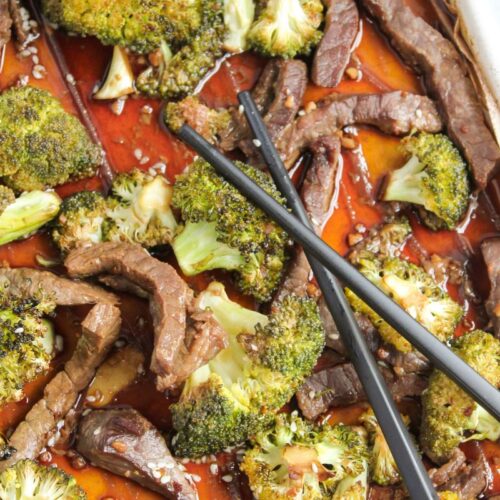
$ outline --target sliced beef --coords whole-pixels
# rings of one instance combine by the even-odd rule
[[[266,66],[252,94],[267,126],[271,139],[276,141],[285,127],[293,121],[301,105],[308,81],[306,64],[298,60],[292,60],[272,59]],[[252,140],[252,135],[244,114],[237,108],[231,110],[232,116],[232,121],[225,134],[221,136],[220,147],[227,152],[239,148],[249,157],[255,156],[257,152]]]
[[[490,470],[488,463],[485,457],[482,454],[480,457],[464,467],[453,477],[438,488],[439,491],[449,491],[457,493],[462,500],[472,500],[478,498],[488,485],[489,482]]]
[[[9,10],[9,0],[0,0],[0,50],[10,41],[11,37],[11,33],[12,21]]]
[[[334,87],[338,85],[341,80],[350,58],[352,48],[359,30],[359,13],[356,4],[354,0],[329,0],[323,37],[317,48],[313,61],[312,70],[312,81],[317,85],[324,87]]]
[[[408,495],[404,492],[402,488],[397,486],[379,486],[375,484],[370,484],[368,496],[368,500],[402,500],[408,498]]]
[[[57,305],[66,306],[101,303],[106,304],[115,304],[119,301],[116,296],[90,284],[76,281],[72,281],[58,276],[50,272],[26,268],[8,269],[10,268],[0,268],[0,286],[9,294],[16,297],[30,298],[33,297],[46,296],[53,300]]]
[[[103,275],[98,277],[99,282],[117,291],[132,294],[144,299],[149,299],[150,297],[148,293],[143,289],[139,286],[122,276],[116,275]]]
[[[340,152],[340,140],[336,137],[324,137],[315,142],[310,148],[313,155],[312,163],[307,172],[301,191],[301,197],[308,215],[317,234],[321,234],[324,225],[327,221],[335,184],[335,180]],[[296,254],[282,283],[275,297],[275,302],[278,302],[291,293],[305,297],[311,276],[311,269],[302,247],[297,247]]]
[[[296,395],[299,407],[306,418],[313,420],[331,408],[358,403],[366,400],[366,396],[356,371],[351,363],[345,363],[315,373],[308,378]],[[393,398],[397,401],[409,396],[419,396],[427,386],[427,379],[411,373],[397,378],[390,369],[381,367],[381,372],[388,385]]]
[[[487,267],[488,276],[490,283],[490,292],[489,297],[485,305],[494,327],[495,335],[500,338],[500,238],[495,238],[484,241],[481,246],[482,253]]]
[[[16,44],[19,50],[22,50],[34,37],[34,33],[32,32],[32,28],[29,22],[29,12],[21,4],[21,0],[9,0],[9,9],[13,24],[15,34]]]
[[[166,498],[181,500],[193,500],[199,498],[192,482],[188,480],[183,468],[171,455],[166,443],[159,431],[135,409],[110,409],[94,411],[84,417],[80,424],[77,440],[77,451],[95,465],[137,482],[147,488],[156,491]]]
[[[377,349],[376,353],[377,359],[386,363],[391,366],[396,374],[401,376],[402,375],[410,373],[428,373],[432,367],[428,359],[418,351],[413,351],[406,353],[404,353],[398,350],[391,344],[384,344]]]
[[[318,102],[316,108],[295,120],[281,135],[277,145],[287,165],[291,165],[305,148],[316,141],[320,137],[335,134],[338,130],[346,126],[356,124],[372,125],[389,134],[400,135],[407,134],[413,130],[436,132],[442,129],[441,119],[433,102],[427,97],[399,91],[380,94],[341,95],[333,94]]]
[[[82,324],[82,334],[78,340],[74,353],[63,369],[45,387],[42,399],[37,402],[27,414],[24,421],[20,423],[10,438],[10,445],[17,450],[9,460],[0,462],[0,471],[22,459],[35,459],[46,445],[50,436],[54,434],[57,423],[63,419],[77,401],[79,392],[85,388],[94,376],[97,368],[109,351],[109,349],[118,337],[121,323],[119,309],[112,305],[106,304],[97,304],[91,310]]]
[[[453,452],[450,460],[438,468],[429,470],[429,475],[435,487],[441,486],[446,483],[457,475],[463,468],[466,462],[466,457],[464,453],[457,447]]]
[[[404,59],[423,73],[427,87],[438,103],[450,137],[459,146],[470,165],[477,185],[483,190],[500,165],[500,150],[491,132],[486,124],[482,108],[473,85],[467,74],[460,55],[453,44],[422,19],[413,13],[403,0],[362,0],[362,3],[378,21]]]
[[[190,344],[186,336],[187,322],[187,310],[193,299],[192,292],[173,267],[154,258],[140,246],[126,243],[115,243],[111,242],[75,250],[69,254],[65,263],[70,275],[74,277],[82,277],[96,275],[103,273],[121,276],[141,289],[150,296],[150,309],[154,324],[155,340],[150,369],[157,374],[157,390],[167,390],[178,386],[188,375],[186,368],[195,369],[207,362],[213,354],[225,346],[225,337],[221,329],[211,324],[212,328],[200,325],[194,327],[195,334],[190,337]]]

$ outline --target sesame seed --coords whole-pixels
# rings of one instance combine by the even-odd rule
[[[339,339],[339,334],[337,333],[332,333],[327,336],[332,340],[336,340]]]
[[[86,398],[87,401],[91,403],[95,402],[96,401],[96,397],[91,395],[88,395]]]
[[[143,156],[140,160],[139,162],[142,166],[143,165],[147,164],[150,160],[151,159],[147,156]]]
[[[151,462],[149,462],[148,461],[147,466],[150,469],[154,469],[156,467],[155,463]]]
[[[159,479],[160,479],[161,475],[161,474],[158,470],[154,470],[152,474],[154,478]]]
[[[292,422],[290,426],[290,430],[294,433],[297,432],[297,424],[294,422]]]
[[[16,328],[14,331],[14,333],[19,334],[23,333],[24,332],[24,328],[22,327],[18,327],[20,328]]]
[[[94,430],[93,434],[97,436],[98,435],[100,434],[101,430],[102,429],[98,428]]]
[[[169,462],[165,464],[165,468],[168,469],[173,469],[175,467],[175,463],[173,462]]]
[[[48,440],[47,445],[50,447],[54,446],[55,442],[55,438],[53,437],[52,437]]]
[[[301,116],[305,116],[306,113],[305,110],[301,109],[300,111],[299,109],[298,115]]]
[[[243,114],[245,110],[245,109],[243,105],[239,105],[238,112],[239,110],[239,114]]]
[[[316,464],[314,462],[312,465],[312,469],[314,473],[318,473],[318,468]]]
[[[315,391],[310,391],[308,395],[310,399],[314,399],[316,394],[315,395]]]
[[[201,481],[201,477],[199,475],[195,474],[191,474],[192,479],[196,482],[200,482]]]
[[[226,475],[222,476],[222,480],[227,483],[229,483],[233,481],[233,476],[228,474],[229,475]]]
[[[75,80],[74,76],[70,73],[69,72],[66,76],[66,81],[70,84],[75,84]]]
[[[423,114],[422,110],[418,108],[415,113],[417,117],[417,118],[421,118],[423,115]]]
[[[218,473],[218,464],[214,463],[213,462],[210,466],[210,471],[212,475],[217,475]]]
[[[143,153],[141,149],[137,148],[138,149],[135,149],[133,153],[135,158],[138,160],[139,160],[143,157]]]
[[[170,476],[166,475],[163,475],[160,480],[161,483],[164,484],[168,483],[171,479]]]
[[[39,64],[39,57],[37,55],[33,55],[32,58],[33,63],[35,64]]]

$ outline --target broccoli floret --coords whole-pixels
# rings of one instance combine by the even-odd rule
[[[91,140],[86,130],[77,118],[64,110],[59,101],[46,91],[27,86],[19,88],[12,88],[0,94],[0,172],[3,182],[17,192],[40,190],[74,180],[94,175],[97,167],[102,162],[102,151]]]
[[[107,241],[126,241],[138,243],[147,247],[168,243],[171,239],[176,228],[176,222],[170,207],[172,188],[162,176],[153,177],[142,171],[136,169],[128,173],[118,175],[112,183],[110,197],[104,198],[99,192],[79,192],[65,199],[58,217],[52,231],[53,240],[64,254],[79,246]]]
[[[425,272],[422,268],[403,259],[395,257],[380,259],[373,253],[367,252],[358,257],[358,268],[361,273],[388,295],[412,316],[439,339],[444,342],[453,336],[456,327],[463,317],[463,309],[459,304],[453,301],[447,293],[440,288],[430,275]],[[403,352],[410,352],[412,348],[411,344],[389,325],[351,291],[347,289],[346,294],[355,311],[365,314],[370,319],[385,341],[392,344],[399,350]]]
[[[247,34],[254,20],[255,12],[255,5],[253,0],[224,0],[224,20],[226,28],[226,36],[224,42],[224,48],[230,52],[241,52],[245,50],[247,45]]]
[[[367,469],[368,451],[363,437],[351,428],[343,425],[330,426],[326,424],[322,426],[316,426],[303,420],[295,412],[290,415],[282,414],[278,415],[270,428],[258,432],[252,440],[253,448],[247,451],[240,468],[248,477],[253,494],[259,500],[312,499],[365,499],[367,492]]]
[[[166,106],[164,117],[166,125],[174,132],[178,132],[183,124],[188,124],[193,128],[207,140],[215,144],[220,134],[228,128],[231,120],[230,112],[226,109],[213,109],[201,103],[197,96],[189,96],[178,102],[171,102]]]
[[[153,177],[140,170],[136,169],[128,173],[119,175],[112,183],[110,196],[107,200],[107,206],[106,216],[103,226],[103,241],[128,241],[151,247],[167,243],[171,240],[176,227],[176,220],[171,210],[172,188],[165,178],[161,176]]]
[[[174,186],[173,205],[180,210],[184,226],[172,244],[175,255],[184,274],[191,275],[218,268],[237,272],[239,286],[242,291],[264,302],[270,299],[280,280],[284,268],[289,240],[286,232],[274,223],[259,209],[254,206],[229,183],[217,174],[211,165],[201,159],[195,161],[187,172],[178,177]],[[237,161],[240,169],[249,176],[269,194],[282,203],[285,203],[269,176],[263,172]]]
[[[23,386],[48,370],[53,353],[54,341],[54,333],[52,325],[42,316],[53,311],[54,304],[47,300],[20,300],[9,295],[6,289],[0,295],[0,404],[19,400],[23,398]]]
[[[424,223],[432,229],[453,229],[462,218],[467,208],[470,197],[471,191],[467,165],[454,145],[446,135],[421,133],[417,135],[405,138],[402,143],[410,158],[404,166],[389,175],[382,198],[385,201],[396,201],[412,203],[422,207],[421,213]]]
[[[373,481],[380,485],[384,486],[397,484],[401,481],[401,477],[397,465],[379,424],[372,409],[371,408],[361,416],[360,421],[364,426],[368,432],[371,451],[370,466],[370,476]],[[409,423],[409,418],[403,415],[403,421],[407,426]]]
[[[480,406],[458,386],[440,371],[435,370],[430,378],[429,386],[422,396],[422,403],[423,409],[420,440],[424,452],[435,462],[439,464],[447,461],[456,447],[461,443],[470,439],[486,439],[497,440],[500,436],[500,423]],[[465,334],[452,342],[452,350],[495,387],[500,388],[500,340],[485,332],[476,330]]]
[[[173,1],[151,0],[146,1],[142,0],[43,0],[42,4],[44,14],[53,22],[71,32],[86,35],[96,36],[104,45],[119,45],[140,53],[148,53],[158,49],[163,40],[167,42],[188,40],[201,26],[201,13],[200,0],[179,0]]]
[[[16,199],[15,196],[11,203],[4,207],[0,214],[0,245],[6,244],[10,242],[30,235],[57,216],[61,204],[61,200],[55,192],[33,191],[28,193],[24,193]],[[0,204],[5,205],[12,197],[5,188],[2,187],[0,197],[2,197]]]
[[[312,370],[324,346],[324,331],[316,304],[313,300],[289,296],[283,300],[277,312],[268,317],[255,311],[246,309],[229,299],[220,283],[214,282],[197,298],[197,305],[202,309],[211,310],[217,320],[228,334],[229,346],[188,378],[178,403],[172,406],[173,425],[177,432],[172,441],[173,450],[180,456],[197,457],[218,452],[225,448],[245,441],[251,433],[267,424],[281,407],[289,401],[304,379]]]
[[[22,460],[0,473],[0,499],[5,500],[34,499],[67,500],[85,500],[87,496],[80,486],[78,486],[75,479],[56,467],[48,467],[40,465],[31,460]]]
[[[103,230],[102,228],[107,208],[106,200],[100,193],[91,191],[81,191],[67,198],[63,201],[59,215],[56,220],[51,234],[54,241],[61,251],[65,254],[80,246],[99,243],[103,241]]]
[[[202,24],[199,30],[191,38],[188,43],[176,51],[164,44],[161,48],[162,63],[156,68],[149,68],[137,78],[137,88],[142,92],[154,96],[160,96],[166,99],[180,98],[193,92],[206,74],[215,66],[217,59],[224,54],[223,43],[226,32],[223,7],[220,0],[203,0],[203,9]]]
[[[323,36],[319,28],[323,19],[323,4],[321,0],[267,0],[267,3],[251,27],[248,36],[248,42],[251,47],[262,54],[275,57],[292,58],[298,55],[308,55]]]

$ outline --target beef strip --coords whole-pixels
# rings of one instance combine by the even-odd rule
[[[484,189],[500,165],[500,149],[486,124],[482,108],[473,85],[467,74],[460,55],[453,44],[421,18],[413,13],[403,0],[362,0],[362,3],[378,21],[404,59],[422,72],[428,89],[438,102],[448,133],[454,142],[460,147],[472,170],[478,188]]]
[[[317,234],[320,235],[324,225],[327,221],[334,188],[335,180],[340,152],[340,140],[336,137],[324,137],[315,142],[311,147],[313,155],[312,163],[307,172],[301,191],[301,197],[308,216]],[[291,293],[300,296],[306,296],[311,273],[311,269],[302,247],[297,247],[295,256],[289,267],[288,272],[275,296],[274,303],[278,302]]]
[[[108,304],[115,304],[119,301],[116,296],[90,284],[66,279],[58,276],[50,272],[26,268],[8,269],[10,268],[0,268],[0,288],[13,296],[27,298],[33,297],[46,296],[53,300],[57,305],[66,306],[101,303]]]
[[[296,394],[299,407],[306,418],[313,420],[331,408],[353,404],[366,401],[366,396],[356,371],[351,363],[345,363],[318,372],[310,376]],[[397,401],[410,396],[419,396],[427,386],[428,380],[415,374],[408,374],[397,378],[390,369],[381,367],[381,372],[388,385],[393,398]]]
[[[461,469],[459,473],[443,484],[438,487],[438,491],[449,491],[457,493],[462,500],[475,500],[485,490],[489,482],[490,473],[490,468],[485,457],[481,453],[481,456]]]
[[[198,495],[192,482],[188,480],[183,468],[172,456],[163,437],[153,425],[134,409],[111,409],[93,411],[84,417],[81,421],[77,438],[77,451],[95,465],[137,482],[146,488],[156,491],[166,498],[180,500],[197,499]]]
[[[34,34],[32,33],[32,29],[29,23],[29,18],[26,16],[28,12],[21,4],[20,0],[9,0],[9,9],[11,18],[12,18],[15,35],[16,43],[18,50],[22,50],[30,41],[34,39]]]
[[[301,105],[308,81],[306,64],[298,60],[290,60],[274,59],[268,62],[255,88],[252,92],[253,97],[268,129],[271,139],[276,141],[283,129],[293,121]],[[252,140],[252,134],[244,114],[238,108],[231,109],[232,121],[225,134],[223,132],[219,146],[226,151],[230,151],[239,148],[249,157],[255,156],[257,152]]]
[[[466,462],[466,457],[464,453],[457,447],[453,452],[450,458],[450,460],[438,468],[429,470],[429,475],[435,487],[441,486],[457,475],[463,468]]]
[[[311,78],[315,84],[324,87],[334,87],[339,84],[349,61],[353,45],[359,30],[359,13],[356,4],[354,0],[330,0],[328,3],[328,9],[326,15],[326,22],[322,39],[317,48],[313,61]]]
[[[132,294],[144,299],[149,299],[150,297],[148,293],[143,289],[139,286],[122,276],[116,275],[103,275],[98,277],[99,282],[117,291]]]
[[[11,18],[9,10],[9,0],[0,0],[0,50],[10,41],[11,37],[12,18]]]
[[[414,130],[437,132],[442,129],[442,123],[438,112],[434,104],[429,98],[401,91],[395,91],[381,94],[338,95],[333,93],[317,103],[317,107],[308,113],[295,120],[280,136],[277,145],[287,165],[291,165],[305,148],[314,142],[319,137],[335,134],[338,130],[346,126],[356,124],[372,125],[389,134],[400,135],[407,134]]]
[[[429,372],[432,367],[428,359],[418,351],[413,351],[404,353],[396,349],[396,347],[391,344],[384,344],[377,349],[376,354],[378,360],[385,362],[391,366],[397,375],[402,375],[410,373],[419,373],[424,374]]]
[[[368,500],[400,500],[407,499],[408,495],[404,492],[402,488],[397,486],[381,486],[374,484],[370,484],[368,496]]]
[[[486,240],[481,245],[481,249],[487,268],[488,276],[490,283],[490,293],[487,301],[485,305],[494,327],[495,335],[500,338],[500,238],[495,238]]]
[[[102,273],[122,276],[146,292],[150,297],[150,307],[155,333],[155,340],[150,369],[157,374],[156,386],[162,391],[177,387],[189,374],[188,369],[193,371],[210,360],[216,352],[225,347],[225,333],[214,323],[210,323],[210,329],[202,325],[195,326],[195,335],[191,337],[191,344],[186,344],[187,310],[193,299],[192,292],[173,267],[154,258],[140,246],[127,243],[115,243],[111,242],[75,250],[69,254],[65,263],[70,275],[80,277],[95,275]]]
[[[63,419],[77,401],[78,393],[85,388],[94,376],[97,368],[109,351],[109,349],[118,337],[121,323],[119,309],[109,304],[97,304],[91,310],[82,324],[82,334],[78,340],[74,353],[63,369],[45,387],[42,399],[37,402],[27,414],[24,421],[20,423],[10,438],[9,444],[17,450],[8,461],[0,462],[0,471],[22,459],[35,459],[46,445],[49,438],[54,432],[58,422]]]

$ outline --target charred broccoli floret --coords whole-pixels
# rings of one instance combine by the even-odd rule
[[[374,254],[369,251],[357,256],[357,266],[363,275],[376,285],[439,339],[444,342],[453,336],[456,327],[463,317],[463,311],[461,306],[452,300],[448,294],[440,288],[433,278],[420,267],[401,258],[391,257],[380,259]],[[351,291],[347,289],[346,294],[353,308],[358,312],[365,314],[379,331],[384,341],[393,344],[399,351],[408,352],[412,350],[411,344],[398,333]]]
[[[140,170],[134,170],[128,173],[118,175],[113,182],[109,198],[105,198],[98,192],[79,192],[65,199],[52,231],[53,240],[64,254],[79,246],[98,243],[105,241],[128,241],[151,247],[169,242],[176,228],[176,222],[170,207],[172,188],[162,176],[154,177]]]
[[[61,200],[55,192],[33,191],[28,193],[24,193],[16,199],[14,193],[8,188],[0,185],[0,245],[6,244],[21,238],[29,236],[58,215],[61,204]]]
[[[86,494],[77,484],[75,479],[56,467],[48,467],[40,465],[31,460],[21,460],[0,473],[0,499],[5,500],[34,499],[67,500],[83,500],[87,498]]]
[[[420,440],[424,452],[434,461],[439,464],[447,461],[451,455],[452,451],[461,443],[470,439],[486,439],[497,440],[500,436],[500,423],[480,406],[458,386],[440,371],[435,370],[431,376],[429,386],[422,396],[422,403],[423,409]],[[452,350],[494,386],[500,389],[500,340],[485,332],[476,330],[465,334],[452,342]]]
[[[166,125],[173,131],[177,133],[184,124],[190,125],[209,142],[215,143],[222,132],[228,128],[231,120],[230,112],[226,109],[213,109],[203,104],[197,96],[189,96],[180,101],[168,103],[164,117]]]
[[[364,426],[368,432],[369,440],[369,444],[371,449],[370,466],[370,478],[378,484],[384,486],[396,484],[401,481],[401,477],[397,465],[379,424],[372,409],[371,408],[361,416],[360,421]],[[404,415],[403,420],[407,426],[410,420]]]
[[[0,94],[0,174],[4,183],[17,192],[39,190],[65,183],[69,180],[74,180],[94,175],[96,168],[102,161],[102,150],[93,143],[84,127],[77,118],[64,110],[59,101],[46,91],[27,86],[19,88],[12,88]]]
[[[308,55],[323,35],[319,29],[323,19],[323,4],[321,0],[267,0],[266,4],[251,27],[248,36],[248,43],[255,50],[265,55],[274,57],[293,58],[298,55]]]
[[[389,175],[382,198],[385,201],[397,201],[410,203],[423,207],[420,211],[424,223],[432,229],[453,229],[462,218],[468,206],[471,190],[467,165],[454,145],[448,137],[442,134],[421,133],[417,135],[405,138],[402,143],[410,158],[404,166]]]
[[[116,0],[112,1],[104,0],[43,0],[42,4],[44,13],[50,20],[71,32],[86,35],[96,36],[101,42],[107,45],[119,45],[140,53],[147,53],[158,49],[163,41],[167,42],[188,40],[200,28],[201,20],[201,0],[171,0],[167,1],[157,0]]]
[[[0,404],[19,400],[23,398],[23,388],[26,383],[33,380],[42,373],[48,370],[53,353],[54,345],[54,332],[51,324],[43,318],[44,314],[50,313],[55,306],[48,300],[21,300],[9,295],[7,289],[0,292]]]
[[[229,300],[221,284],[214,282],[197,298],[197,304],[201,309],[210,310],[229,336],[229,345],[207,364],[197,370],[187,381],[178,403],[172,406],[173,425],[177,432],[172,441],[173,450],[180,456],[197,457],[221,451],[225,448],[245,441],[251,433],[265,425],[282,406],[289,401],[304,379],[312,370],[324,346],[324,331],[316,304],[313,300],[289,296],[284,299],[276,313],[269,316],[247,309]]]
[[[187,275],[194,275],[213,269],[223,269],[237,272],[239,286],[244,293],[251,295],[263,302],[270,299],[280,280],[284,267],[289,240],[287,234],[267,217],[262,211],[254,206],[229,183],[217,174],[211,165],[202,160],[196,160],[189,168],[187,172],[179,176],[174,186],[173,206],[180,210],[184,226],[173,242],[172,246],[182,271]],[[238,166],[269,194],[282,203],[283,199],[276,189],[270,177],[262,171],[238,162]]]
[[[270,428],[260,431],[252,439],[253,448],[247,451],[240,467],[247,475],[254,496],[259,500],[312,499],[365,499],[367,494],[368,451],[363,437],[351,428],[343,425],[330,426],[326,424],[322,426],[316,426],[303,420],[295,412],[290,415],[279,414]]]

